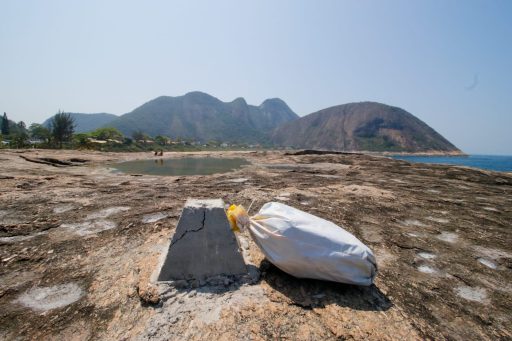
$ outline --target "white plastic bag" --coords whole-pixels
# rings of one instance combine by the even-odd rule
[[[231,218],[228,209],[228,217],[239,225],[248,227],[252,237],[270,262],[282,270],[296,277],[319,279],[359,285],[371,285],[377,272],[376,260],[371,250],[354,236],[335,224],[305,212],[277,202],[271,202],[264,205],[257,214],[249,219],[246,214],[237,214]]]

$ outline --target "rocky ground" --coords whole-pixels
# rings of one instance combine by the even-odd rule
[[[112,172],[108,166],[120,160],[154,158],[148,154],[135,154],[32,150],[28,151],[2,150],[0,156],[0,339],[67,340],[110,339],[120,340],[213,339],[289,339],[293,340],[348,339],[396,340],[415,339],[457,340],[478,339],[512,339],[512,175],[451,166],[416,164],[374,156],[358,155],[286,155],[281,152],[256,152],[194,153],[225,157],[242,156],[252,164],[234,172],[207,176],[136,176]],[[239,238],[247,258],[260,272],[252,282],[240,283],[227,278],[215,283],[193,283],[189,286],[156,285],[152,280],[159,258],[173,234],[183,205],[188,197],[201,198],[221,198],[227,203],[252,205],[253,213],[267,201],[280,201],[339,224],[365,242],[376,254],[379,270],[374,287],[363,287],[293,278],[268,263],[246,232]],[[169,158],[190,154],[169,154]]]

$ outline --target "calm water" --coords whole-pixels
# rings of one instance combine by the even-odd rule
[[[461,156],[406,156],[396,155],[392,158],[413,162],[449,164],[465,166],[489,170],[512,172],[512,156],[477,155]]]
[[[165,175],[179,176],[180,175],[209,175],[219,173],[225,173],[239,168],[250,163],[242,158],[216,158],[204,157],[202,158],[186,158],[164,159],[137,160],[120,163],[113,166],[116,169],[122,172],[132,174]]]

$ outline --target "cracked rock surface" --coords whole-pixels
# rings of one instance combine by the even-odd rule
[[[203,206],[199,200],[188,200],[183,210],[174,235],[170,244],[166,258],[158,277],[158,281],[181,280],[204,280],[210,277],[220,275],[238,275],[247,274],[247,269],[235,235],[231,230],[225,212],[224,201],[208,199]]]
[[[279,152],[168,153],[167,157],[245,157],[251,164],[231,173],[206,176],[162,177],[113,173],[109,167],[113,162],[154,157],[151,153],[114,153],[32,150],[28,151],[0,150],[0,340],[217,340],[341,340],[408,340],[425,339],[446,340],[493,339],[512,339],[512,175],[453,166],[416,164],[369,155],[289,155]],[[360,287],[291,277],[267,262],[247,233],[242,234],[241,248],[254,266],[254,282],[240,282],[221,276],[208,282],[162,285],[151,282],[154,272],[174,233],[184,204],[189,197],[202,198],[221,198],[225,202],[252,206],[252,214],[268,201],[280,201],[343,226],[371,248],[376,255],[379,270],[374,287]],[[80,165],[56,167],[19,158],[20,154],[30,159],[87,160]],[[86,224],[88,233],[79,233],[72,227]],[[189,234],[172,247],[178,246],[196,232]],[[105,220],[111,222],[107,228],[100,228]]]

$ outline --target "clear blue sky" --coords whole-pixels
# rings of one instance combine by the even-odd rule
[[[0,0],[0,110],[16,121],[41,122],[59,109],[75,112],[105,112],[123,114],[159,95],[177,96],[195,90],[207,92],[225,101],[244,96],[250,104],[258,104],[268,97],[280,97],[301,116],[330,106],[357,101],[371,100],[402,107],[420,118],[465,151],[471,153],[512,154],[512,1],[434,1],[121,1],[93,0],[34,1]]]

